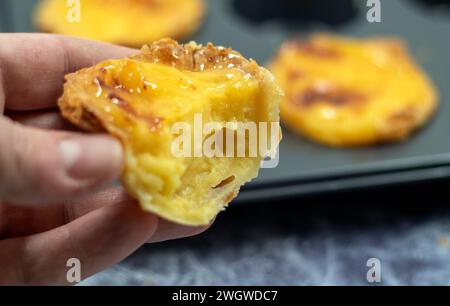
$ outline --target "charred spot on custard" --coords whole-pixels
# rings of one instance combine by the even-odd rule
[[[398,111],[392,115],[387,119],[387,122],[394,124],[411,121],[412,120],[415,118],[416,111],[414,108],[410,107],[405,109],[404,110]]]
[[[94,79],[94,83],[98,88],[98,92],[97,97],[99,97],[103,94],[106,94],[107,99],[114,105],[120,107],[128,117],[138,119],[145,122],[151,132],[155,132],[161,129],[163,125],[164,118],[156,116],[143,116],[137,112],[123,95],[133,95],[133,91],[127,91],[120,81],[120,79],[116,75],[111,78],[113,84],[111,85],[107,84],[107,83],[103,77],[98,76]],[[101,71],[107,71],[105,67],[101,67]],[[143,87],[144,91],[147,87],[147,86],[144,82]]]
[[[108,99],[110,99],[112,103],[126,108],[130,106],[129,105],[127,101],[116,93],[113,92],[108,94]]]
[[[289,81],[294,81],[299,79],[303,77],[304,77],[305,73],[299,69],[292,69],[288,71],[288,76],[287,76]]]
[[[322,86],[316,85],[310,87],[298,94],[291,98],[292,103],[297,106],[306,107],[310,107],[320,102],[329,104],[334,106],[341,107],[345,106],[358,104],[362,103],[367,100],[364,95],[353,90],[338,87],[334,86]]]
[[[318,44],[318,43],[312,40],[298,38],[294,39],[287,43],[287,47],[307,55],[322,58],[336,59],[340,55],[337,49],[322,44]]]

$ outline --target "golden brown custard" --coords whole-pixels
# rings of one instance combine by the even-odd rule
[[[224,129],[227,122],[278,122],[278,107],[282,94],[272,75],[253,61],[248,61],[237,52],[213,45],[201,46],[195,44],[179,45],[171,40],[162,40],[142,49],[142,54],[125,59],[105,61],[94,66],[67,76],[64,93],[59,102],[63,115],[76,124],[89,131],[106,131],[120,139],[126,149],[126,165],[122,179],[124,186],[140,203],[144,209],[158,214],[172,221],[190,225],[204,225],[209,223],[237,194],[242,185],[257,176],[262,156],[226,157],[201,155],[177,156],[173,154],[173,144],[178,135],[173,130],[173,126],[182,121],[194,129],[196,116],[201,115],[202,125],[212,122],[219,123],[218,129]],[[208,134],[201,134],[201,142],[205,143]]]
[[[396,39],[350,39],[321,34],[305,40],[297,39],[286,42],[281,48],[271,65],[272,70],[287,94],[281,105],[281,116],[284,123],[298,133],[317,142],[333,146],[360,146],[405,139],[415,130],[422,125],[430,118],[437,106],[437,93],[431,81],[414,62],[403,43]]]
[[[75,36],[130,46],[139,47],[145,44],[165,37],[182,38],[188,36],[198,28],[205,13],[205,5],[203,0],[80,0],[80,7],[69,6],[65,0],[42,0],[36,12],[36,23],[39,29],[53,33]]]

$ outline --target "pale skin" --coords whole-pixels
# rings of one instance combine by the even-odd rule
[[[78,132],[58,115],[55,102],[62,92],[64,75],[94,64],[104,59],[125,57],[139,51],[107,44],[60,36],[40,34],[0,34],[0,285],[34,285],[67,284],[66,276],[68,269],[66,263],[69,258],[77,258],[81,261],[83,278],[93,275],[121,261],[147,242],[157,242],[195,235],[203,232],[206,228],[187,227],[174,224],[142,211],[134,200],[130,198],[122,188],[109,187],[120,175],[123,165],[123,152],[120,143],[108,135],[89,135]]]

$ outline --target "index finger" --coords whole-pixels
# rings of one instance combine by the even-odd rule
[[[84,67],[90,66],[102,60],[124,57],[139,52],[136,50],[104,43],[57,35],[47,34],[24,34],[0,34],[0,111],[5,107],[11,110],[33,110],[54,107],[57,99],[62,91],[65,74],[76,71]]]

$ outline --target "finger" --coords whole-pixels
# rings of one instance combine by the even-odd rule
[[[154,243],[193,236],[200,234],[207,230],[211,225],[199,227],[185,226],[181,225],[162,219],[159,220],[157,230],[153,236],[149,239],[148,243]]]
[[[6,111],[5,116],[11,119],[16,122],[20,123],[27,126],[51,130],[79,131],[79,129],[75,126],[62,118],[59,114],[57,110],[40,110],[36,111],[29,111],[25,112],[19,111]]]
[[[67,225],[48,232],[32,236],[7,240],[0,243],[0,284],[15,285],[27,284],[32,285],[68,284],[66,276],[69,268],[65,266],[69,258],[78,258],[81,262],[81,275],[83,279],[101,271],[122,260],[147,241],[156,231],[158,220],[154,215],[145,213],[136,205],[125,203],[105,207],[90,213],[78,219]]]
[[[126,48],[103,43],[56,35],[46,34],[0,34],[0,80],[4,80],[0,84],[0,111],[2,102],[2,83],[5,96],[6,108],[16,110],[32,110],[50,107],[54,107],[63,87],[64,75],[94,64],[105,59],[125,57],[137,52],[136,50]]]
[[[4,203],[0,205],[0,239],[21,237],[44,232],[65,225],[95,210],[108,206],[124,203],[130,203],[131,206],[135,201],[121,187],[113,187],[102,190],[82,199],[54,205],[24,206],[20,206]],[[148,242],[151,243],[159,242],[198,235],[208,229],[211,225],[200,227],[195,227],[179,225],[169,221],[162,219],[158,222],[158,229]]]
[[[0,200],[13,203],[38,204],[46,202],[55,203],[72,200],[92,191],[105,184],[109,183],[118,177],[122,171],[123,155],[121,146],[118,141],[108,136],[98,135],[84,135],[73,133],[61,133],[28,128],[14,123],[4,118],[0,118]]]
[[[0,239],[21,237],[44,232],[67,224],[93,211],[103,207],[127,202],[132,203],[134,202],[126,192],[121,187],[110,187],[97,192],[82,199],[68,202],[49,205],[25,205],[19,206],[14,204],[4,203],[0,203]]]

